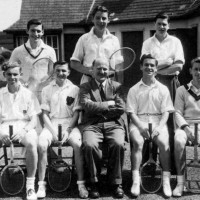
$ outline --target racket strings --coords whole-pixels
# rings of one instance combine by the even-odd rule
[[[71,171],[69,167],[66,163],[62,162],[55,162],[57,163],[52,163],[51,167],[49,169],[48,174],[48,178],[49,184],[52,190],[57,192],[61,192],[66,190],[69,186],[71,181]]]
[[[24,173],[20,167],[16,166],[7,166],[6,169],[5,167],[1,173],[1,185],[2,189],[6,194],[13,195],[20,193],[23,190],[25,182]]]
[[[125,47],[123,48],[122,48],[113,53],[110,58],[110,66],[111,70],[118,72],[123,71],[127,69],[132,66],[132,65],[135,60],[136,56],[134,51],[131,48]]]
[[[153,163],[148,163],[142,167],[141,172],[141,185],[144,191],[150,193],[154,193],[158,191],[161,188],[162,184],[162,169],[157,165]]]

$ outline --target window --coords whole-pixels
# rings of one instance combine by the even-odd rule
[[[16,36],[16,46],[19,46],[27,42],[28,38],[28,36]]]
[[[58,36],[56,35],[47,35],[45,36],[44,37],[44,43],[54,48],[54,49],[56,53],[57,58],[59,58],[59,47]],[[16,36],[16,46],[19,46],[27,42],[28,38],[28,36],[23,36],[24,35],[20,36]]]
[[[56,53],[57,58],[59,58],[59,49],[58,40],[58,36],[56,35],[47,35],[46,37],[45,35],[44,41],[46,44],[54,48],[54,49]]]

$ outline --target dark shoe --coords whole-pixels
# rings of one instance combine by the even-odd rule
[[[114,188],[114,192],[113,190],[114,193],[114,197],[116,198],[120,198],[118,199],[123,198],[124,194],[124,192],[122,188],[122,185],[116,185]]]
[[[100,197],[98,189],[97,184],[92,184],[91,187],[90,194],[90,198],[95,199],[99,198]]]

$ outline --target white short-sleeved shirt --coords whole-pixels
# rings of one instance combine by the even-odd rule
[[[29,39],[26,44],[26,49],[24,45],[24,44],[20,46],[15,48],[12,53],[10,60],[12,62],[18,62],[21,64],[22,70],[23,75],[22,76],[23,81],[26,82],[29,80],[30,75],[34,76],[33,72],[34,73],[36,73],[36,76],[40,75],[40,79],[42,79],[42,77],[47,77],[48,75],[48,66],[41,66],[40,71],[38,72],[33,69],[33,63],[37,60],[41,58],[48,58],[52,60],[54,62],[56,62],[56,57],[55,50],[51,47],[47,45],[41,40],[41,43],[39,47],[35,50],[31,49],[31,48],[30,44]],[[32,52],[33,55],[39,55],[34,57],[29,54],[29,52],[31,52]],[[29,51],[28,53],[27,48]]]
[[[36,97],[31,91],[24,87],[20,84],[20,88],[16,95],[14,99],[14,94],[10,93],[7,86],[1,89],[0,90],[0,118],[1,122],[3,122],[15,120],[22,120],[29,121],[31,116],[37,115],[37,114],[41,113],[41,111],[39,103]]]
[[[91,67],[94,60],[98,57],[103,57],[110,58],[110,57],[114,52],[120,48],[120,46],[119,41],[117,37],[110,33],[108,29],[106,29],[106,34],[103,35],[103,38],[98,38],[94,33],[94,27],[93,27],[90,32],[85,34],[80,37],[77,43],[73,54],[70,60],[73,60],[78,61],[84,65],[86,67]],[[83,76],[82,83],[88,81],[88,77],[87,76]]]
[[[150,115],[160,115],[165,112],[173,112],[174,110],[173,105],[168,88],[156,80],[155,79],[155,84],[154,84],[150,86],[145,85],[143,81],[142,80],[137,83],[137,84],[130,88],[127,98],[127,104],[126,109],[128,113],[133,113],[137,115],[146,115],[150,117],[152,116]]]
[[[177,90],[176,92],[175,105],[174,103],[175,111],[175,119],[178,126],[181,127],[182,125],[189,124],[200,123],[200,100],[196,101],[194,97],[188,92],[184,86],[180,86]],[[192,80],[188,85],[189,89],[191,89],[198,97],[200,94],[200,90],[199,90],[192,84]]]
[[[81,108],[80,104],[79,103],[79,88],[70,81],[68,79],[66,83],[62,88],[58,86],[55,81],[53,81],[47,86],[42,90],[42,102],[41,107],[42,109],[50,112],[49,116],[51,117],[49,118],[58,118],[60,119],[67,118],[71,119],[75,110],[80,110]]]
[[[156,37],[155,38],[155,33],[154,36],[151,37],[144,41],[142,48],[142,51],[141,55],[148,54],[150,54],[154,57],[159,61],[167,60],[167,59],[171,58],[174,62],[178,61],[182,61],[183,65],[185,62],[183,48],[181,43],[179,39],[175,37],[168,34],[167,33],[167,37],[161,42],[160,43]]]

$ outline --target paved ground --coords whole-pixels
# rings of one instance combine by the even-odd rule
[[[66,192],[60,193],[55,193],[51,191],[48,187],[46,200],[55,200],[70,199],[68,200],[75,199],[79,199],[78,196],[75,178],[72,181],[71,185]],[[133,199],[130,195],[129,191],[131,186],[131,181],[130,162],[130,158],[129,160],[130,155],[129,146],[127,146],[126,154],[125,159],[125,163],[123,173],[123,186],[125,193],[125,195],[123,199]],[[100,190],[101,196],[100,200],[110,200],[114,199],[110,190],[109,191],[109,186],[107,185],[105,180],[105,176],[102,176],[102,183],[100,187],[102,189]],[[165,199],[162,194],[162,190],[156,194],[145,194],[143,191],[142,194],[137,198],[135,199],[139,200],[160,200]],[[12,197],[5,195],[1,190],[0,195],[0,200],[6,199],[7,200],[18,200],[25,199],[24,192],[16,196]],[[200,199],[200,195],[188,193],[185,193],[183,197],[179,198],[168,198],[175,200],[175,199],[182,200],[198,200]],[[172,189],[173,187],[174,189],[176,181],[174,175],[171,180]],[[191,155],[194,153],[190,152],[188,153]],[[191,150],[192,149],[188,150],[191,151]]]

